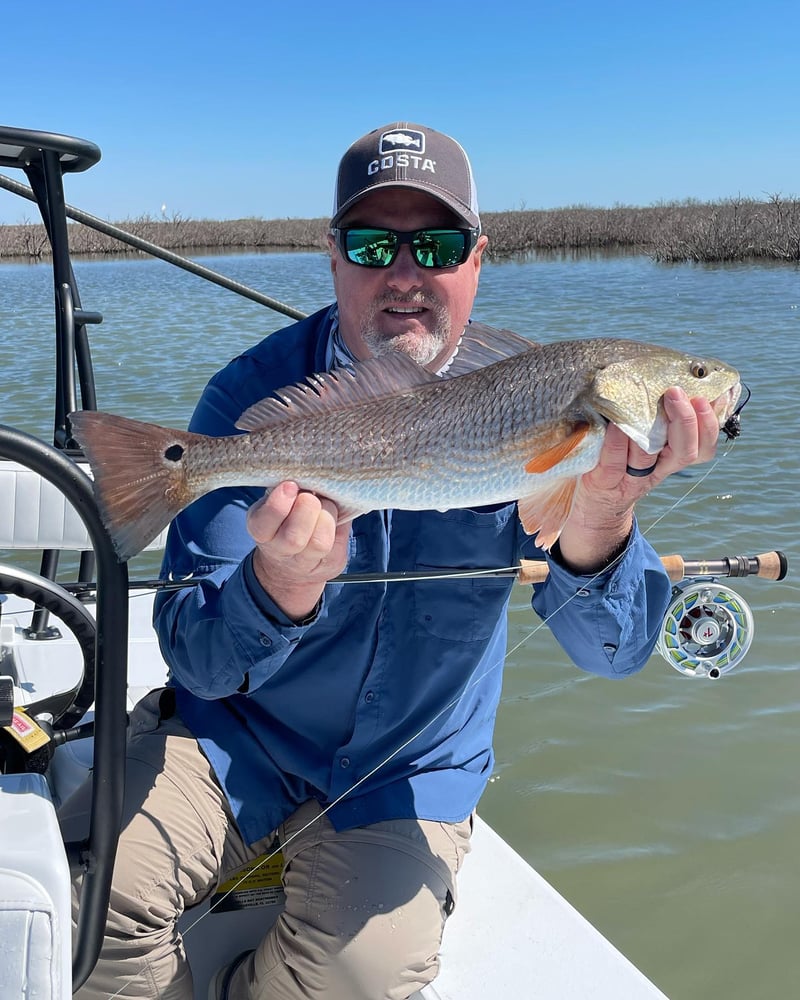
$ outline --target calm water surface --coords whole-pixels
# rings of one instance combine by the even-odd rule
[[[515,591],[504,693],[498,719],[496,770],[481,805],[482,815],[674,1000],[784,998],[799,996],[800,840],[800,680],[797,649],[800,563],[797,442],[800,435],[800,273],[794,266],[661,266],[637,256],[567,260],[555,258],[484,266],[474,317],[543,340],[602,335],[634,337],[719,356],[737,366],[752,392],[738,443],[721,447],[719,462],[675,476],[639,505],[639,519],[660,554],[679,552],[690,558],[757,553],[780,547],[790,557],[790,578],[780,584],[746,579],[733,584],[754,609],[755,639],[745,662],[719,683],[684,678],[655,655],[642,673],[622,683],[585,676],[570,665],[545,628],[537,631],[522,587]],[[84,307],[104,313],[103,326],[92,328],[99,406],[145,419],[185,426],[203,384],[228,358],[286,322],[279,316],[156,260],[77,262],[76,269]],[[52,293],[47,266],[0,265],[1,421],[50,437],[52,378]],[[203,263],[308,312],[329,302],[332,293],[326,257],[318,253],[205,257]],[[151,571],[150,557],[139,557],[133,570]]]

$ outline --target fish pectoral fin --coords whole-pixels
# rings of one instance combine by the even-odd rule
[[[590,424],[586,422],[577,425],[574,429],[566,438],[540,453],[525,464],[525,471],[532,474],[546,472],[553,468],[566,459],[583,441],[590,429]]]
[[[558,538],[571,511],[578,481],[578,476],[563,480],[559,480],[550,487],[518,501],[518,508],[520,520],[525,531],[530,535],[536,534],[536,544],[548,551]]]

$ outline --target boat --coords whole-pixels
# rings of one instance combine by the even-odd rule
[[[89,977],[101,947],[121,815],[127,714],[144,693],[164,683],[167,673],[150,620],[157,582],[129,580],[127,564],[118,562],[95,505],[90,475],[68,427],[67,414],[78,408],[96,408],[88,329],[103,317],[82,307],[69,254],[67,215],[121,237],[130,235],[69,207],[64,200],[64,175],[90,169],[100,158],[100,149],[89,141],[55,133],[0,126],[0,167],[23,170],[31,188],[3,178],[3,186],[37,202],[51,243],[55,305],[56,380],[53,445],[19,428],[0,426],[0,547],[16,561],[0,565],[0,828],[0,997],[66,1000]],[[445,930],[439,977],[415,996],[424,1000],[483,1000],[488,997],[536,1000],[654,1000],[665,995],[478,816],[471,850],[459,882],[459,903]],[[682,673],[719,677],[743,654],[746,620],[708,583],[721,576],[760,575],[779,580],[787,569],[781,552],[758,556],[671,565],[673,578],[701,589],[672,613],[664,653]],[[279,854],[243,872],[240,880],[184,915],[181,925],[199,1000],[206,997],[210,976],[260,935],[282,906]],[[64,843],[57,822],[57,806],[90,774],[95,790],[89,837],[82,843]],[[131,236],[126,242],[223,285],[225,277]],[[74,935],[70,915],[70,869],[83,868],[86,886]],[[80,565],[74,583],[57,582],[58,558],[65,553]],[[33,552],[41,558],[39,573],[24,568]],[[276,301],[254,292],[250,296],[274,309]],[[705,633],[693,631],[698,606]],[[151,547],[163,547],[163,535]]]

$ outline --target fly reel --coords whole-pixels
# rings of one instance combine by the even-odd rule
[[[717,679],[731,670],[744,658],[752,642],[754,627],[753,617],[749,606],[736,592],[712,582],[697,582],[684,588],[674,587],[672,600],[667,610],[656,647],[659,653],[677,670],[687,676]]]

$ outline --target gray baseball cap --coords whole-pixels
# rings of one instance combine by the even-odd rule
[[[396,122],[371,131],[351,145],[342,158],[338,169],[331,226],[336,227],[348,210],[371,191],[382,185],[410,188],[426,192],[447,206],[470,228],[480,228],[476,190],[469,160],[462,146],[451,137],[425,126],[404,122]]]

